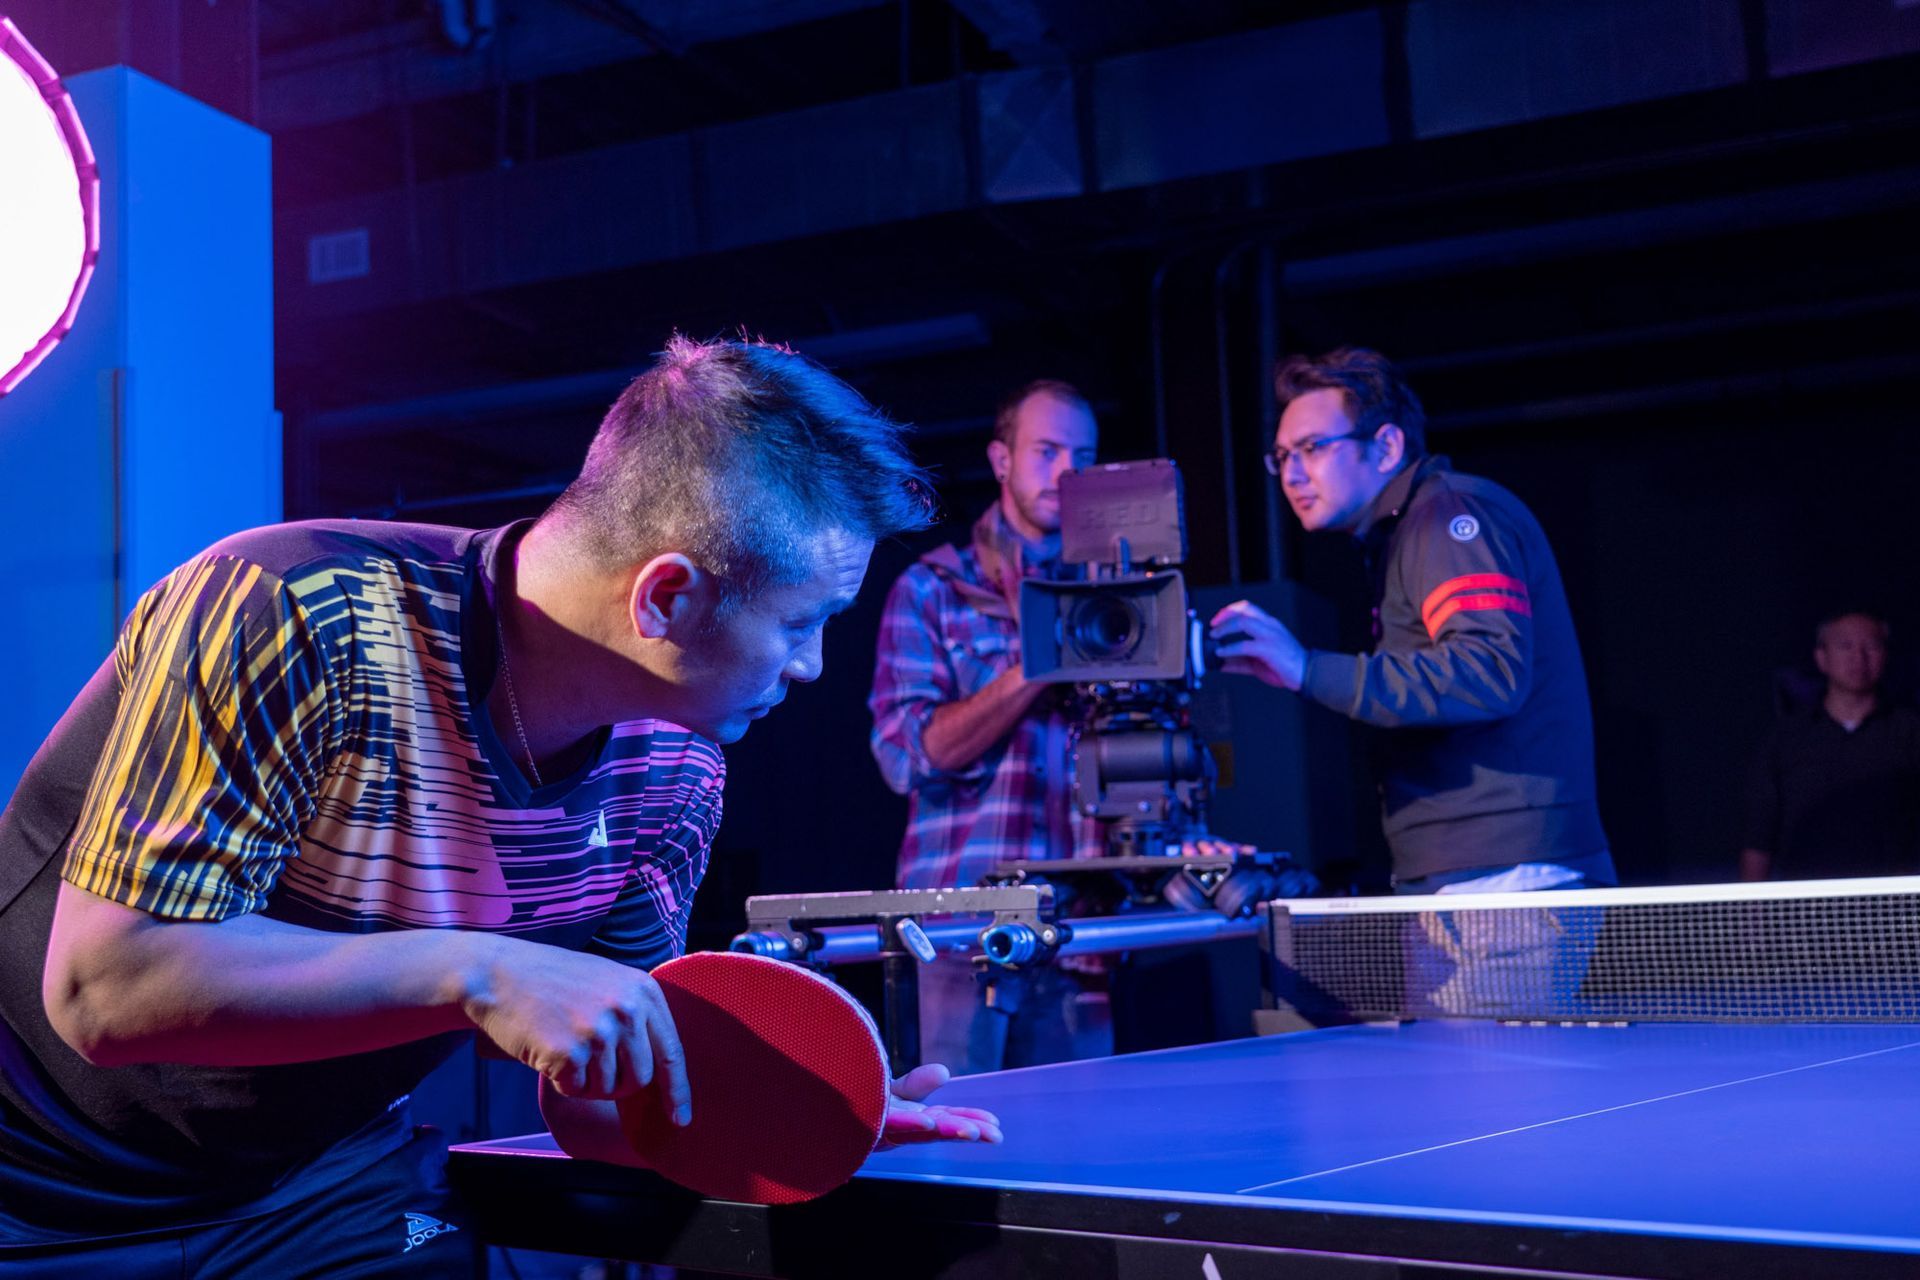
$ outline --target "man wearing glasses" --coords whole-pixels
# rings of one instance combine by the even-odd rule
[[[1226,671],[1253,675],[1369,726],[1396,891],[1409,893],[1528,890],[1615,883],[1614,871],[1596,803],[1590,705],[1578,644],[1554,556],[1536,519],[1512,493],[1486,480],[1458,473],[1425,450],[1423,408],[1392,364],[1376,352],[1345,347],[1318,358],[1292,358],[1280,367],[1275,384],[1283,411],[1267,465],[1306,530],[1345,533],[1361,542],[1373,586],[1373,647],[1360,655],[1307,649],[1285,625],[1245,600],[1223,608],[1211,621]]]

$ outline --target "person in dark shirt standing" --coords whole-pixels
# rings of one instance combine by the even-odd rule
[[[1799,879],[1920,873],[1920,715],[1911,708],[1887,705],[1880,690],[1887,659],[1888,624],[1869,613],[1853,612],[1826,619],[1816,631],[1815,664],[1827,684],[1820,702],[1782,717],[1755,758],[1749,785],[1745,839],[1740,868],[1742,880]]]

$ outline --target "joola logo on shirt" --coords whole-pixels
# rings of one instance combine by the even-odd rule
[[[610,841],[606,823],[606,816],[604,810],[599,812],[596,825],[593,831],[589,834],[588,841],[589,846],[598,848],[608,846]]]
[[[409,1252],[415,1247],[438,1235],[455,1232],[460,1229],[449,1223],[443,1222],[428,1216],[411,1212],[405,1212],[407,1243],[402,1253]]]

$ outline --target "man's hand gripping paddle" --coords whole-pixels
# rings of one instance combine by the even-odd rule
[[[651,972],[663,991],[684,1049],[688,1079],[695,1089],[693,1120],[686,1127],[675,1127],[659,1081],[618,1101],[621,1129],[643,1163],[675,1182],[714,1198],[773,1205],[810,1200],[848,1181],[879,1143],[889,1110],[889,1068],[880,1035],[866,1009],[830,979],[791,964],[740,953],[702,952],[669,961]]]

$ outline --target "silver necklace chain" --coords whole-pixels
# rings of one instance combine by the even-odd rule
[[[530,777],[536,790],[544,786],[536,764],[524,726],[518,704],[508,656],[503,623],[497,610],[495,619],[499,653],[499,665],[504,680],[511,714],[527,765]]]

